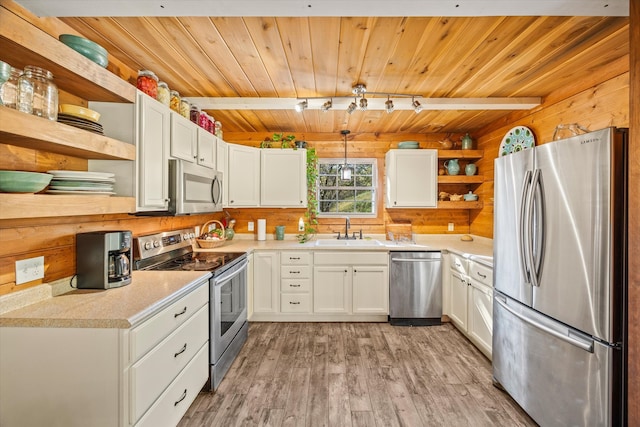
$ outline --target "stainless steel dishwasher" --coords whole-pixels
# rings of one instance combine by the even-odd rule
[[[390,275],[389,279],[390,297],[390,324],[395,325],[441,325],[442,309],[442,256],[440,251],[422,252],[390,252]]]

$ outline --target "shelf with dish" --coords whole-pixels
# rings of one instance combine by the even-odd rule
[[[437,201],[437,209],[483,209],[483,202],[478,200],[474,201],[461,201]]]
[[[438,184],[480,184],[484,182],[484,176],[480,175],[473,175],[469,176],[465,175],[439,175],[438,178]]]
[[[438,150],[438,160],[457,159],[475,159],[475,160],[483,158],[484,150]]]
[[[0,220],[53,217],[126,213],[135,213],[135,197],[117,197],[86,195],[65,195],[10,193],[0,193],[0,204],[2,208],[0,212]]]
[[[90,101],[123,102],[134,103],[136,96],[136,88],[128,82],[92,61],[45,32],[4,8],[0,8],[0,50],[2,54],[2,60],[21,70],[27,65],[35,65],[53,73],[55,85],[62,90]]]

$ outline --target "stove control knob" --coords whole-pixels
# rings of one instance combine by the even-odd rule
[[[150,241],[146,241],[148,242],[145,242],[144,247],[145,250],[150,250],[152,246],[152,243]]]
[[[188,240],[190,238],[189,233],[185,233],[182,237],[183,237],[183,240]]]
[[[156,239],[153,243],[153,247],[156,248],[158,248],[160,246],[160,242],[157,240]]]
[[[190,234],[189,232],[189,237],[192,239],[196,237],[195,234],[196,233],[191,232]]]

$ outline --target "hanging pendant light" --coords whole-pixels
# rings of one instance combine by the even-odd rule
[[[347,161],[347,136],[350,132],[350,130],[342,130],[341,133],[344,137],[344,147],[345,149],[344,164],[341,171],[341,179],[344,180],[351,180],[352,176],[352,169],[348,166]]]

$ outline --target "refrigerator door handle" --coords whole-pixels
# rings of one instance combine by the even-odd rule
[[[506,298],[502,298],[497,295],[494,299],[500,306],[519,319],[533,327],[581,349],[588,352],[593,353],[594,349],[594,344],[593,340],[588,340],[576,335],[569,330],[566,334],[561,331],[556,330],[516,311],[507,305]]]
[[[538,189],[538,184],[540,176],[540,169],[536,169],[533,173],[533,176],[530,183],[529,193],[527,196],[527,214],[524,227],[526,227],[525,232],[526,239],[525,243],[526,264],[529,272],[530,284],[539,288],[538,272],[536,268],[534,236],[534,219],[535,199],[536,192]]]
[[[528,257],[527,250],[528,246],[527,242],[529,241],[527,225],[530,223],[530,218],[529,199],[528,195],[531,184],[531,179],[532,173],[529,169],[525,174],[521,191],[522,197],[520,205],[519,219],[520,223],[518,224],[519,238],[519,248],[520,263],[524,279],[527,284],[531,283],[531,272],[527,262]]]
[[[532,207],[533,216],[532,227],[536,226],[533,231],[531,244],[532,252],[530,260],[534,286],[540,286],[541,267],[543,262],[545,245],[545,237],[546,233],[545,226],[545,207],[544,190],[541,170],[537,169],[533,176],[532,183],[532,192],[534,195],[534,203]]]

